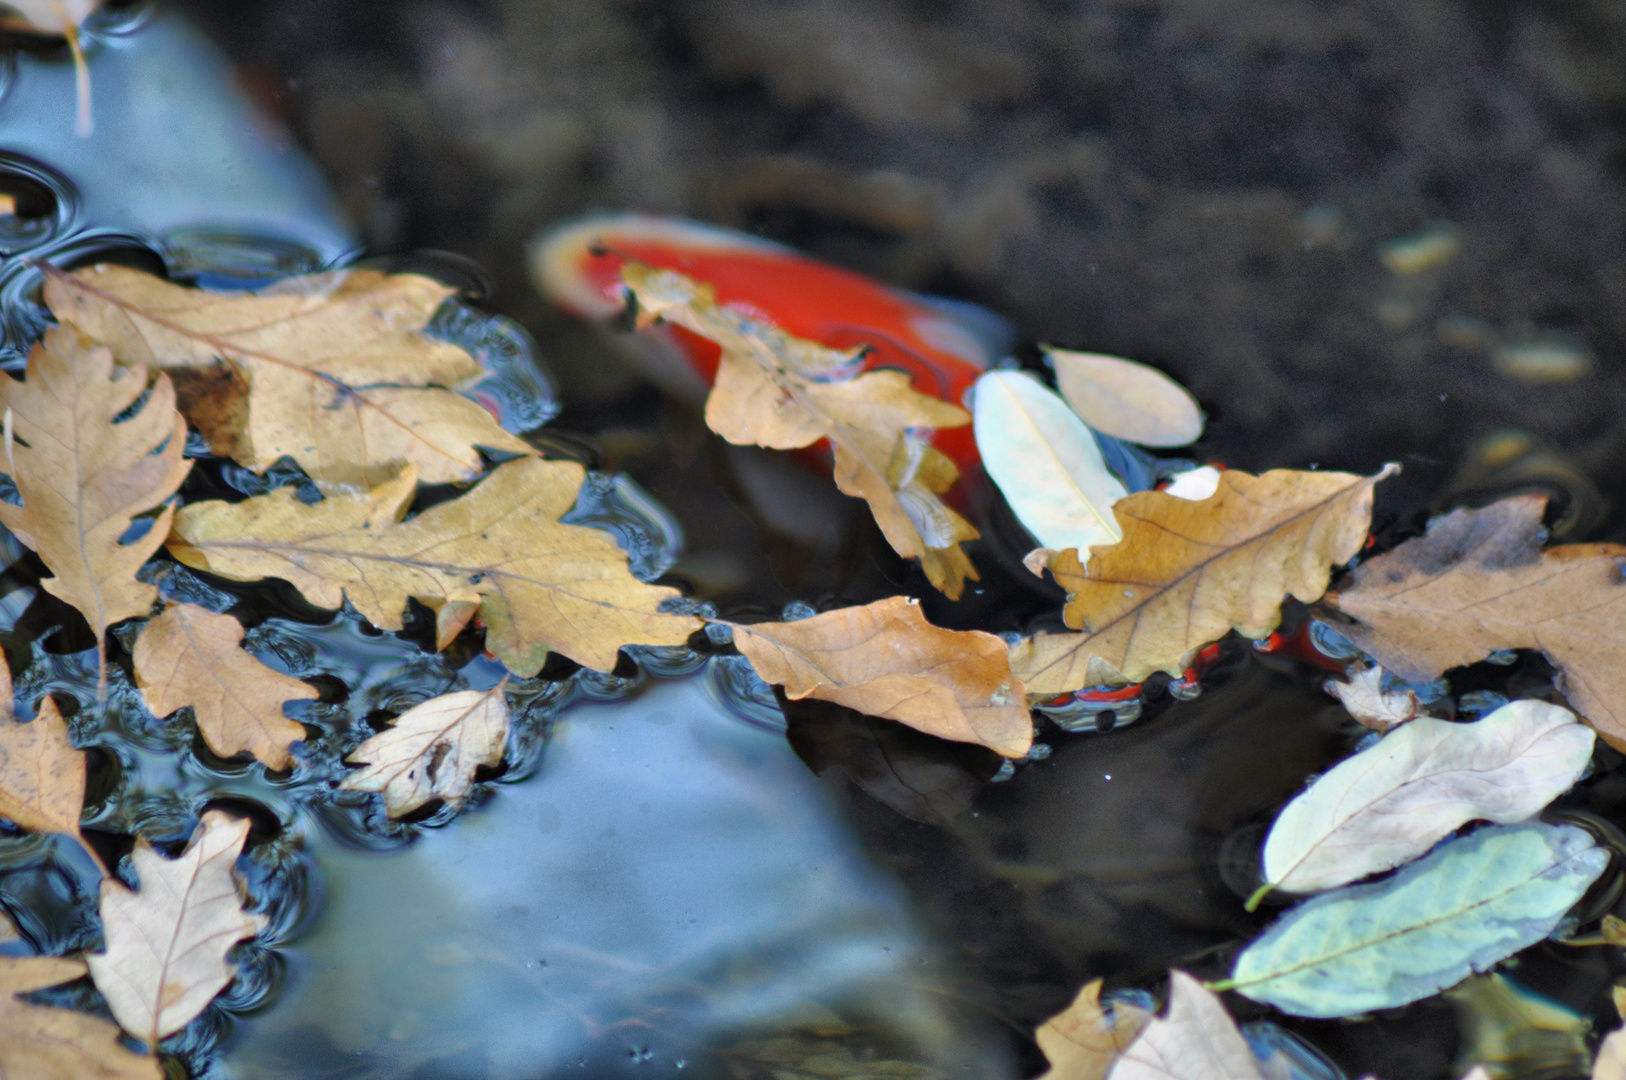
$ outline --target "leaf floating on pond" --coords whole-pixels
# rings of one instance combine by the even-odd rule
[[[1057,395],[1023,372],[995,371],[982,375],[975,384],[973,413],[978,450],[986,469],[1023,525],[1044,548],[1086,548],[1117,543],[1123,536],[1110,507],[1128,493],[1122,483],[1108,471],[1098,444],[1087,426]]]
[[[1545,938],[1608,866],[1609,856],[1585,831],[1569,826],[1525,824],[1487,827],[1449,843],[1382,882],[1347,887],[1313,898],[1283,916],[1238,956],[1232,978],[1219,985],[1292,1014],[1310,1017],[1340,1017],[1402,1005],[1435,993]]]
[[[84,977],[87,967],[82,961],[57,957],[22,957],[0,956],[0,1076],[31,1080],[160,1080],[165,1075],[156,1057],[135,1054],[119,1042],[119,1027],[100,1017],[71,1010],[29,1003],[19,996]]]
[[[1263,848],[1262,872],[1271,886],[1304,893],[1332,888],[1410,861],[1470,820],[1513,823],[1530,818],[1576,782],[1590,760],[1595,736],[1567,710],[1538,700],[1511,702],[1475,723],[1454,723],[1425,717],[1408,722],[1370,748],[1339,763],[1286,806],[1273,825]]]
[[[1117,439],[1152,447],[1180,447],[1196,441],[1203,433],[1204,415],[1189,391],[1164,373],[1148,365],[1108,355],[1045,347],[1045,353],[1055,366],[1058,387],[1063,397],[1092,428]]]
[[[71,743],[68,728],[52,696],[43,697],[33,720],[22,724],[15,720],[9,669],[0,653],[0,815],[22,829],[67,835],[80,843],[105,875],[100,856],[85,842],[80,827],[86,783],[86,755]]]
[[[1067,1009],[1049,1019],[1036,1030],[1035,1039],[1051,1066],[1038,1080],[1102,1080],[1122,1053],[1133,1043],[1153,1017],[1148,1011],[1123,1001],[1104,1008],[1098,1000],[1103,980],[1097,978],[1083,986]]]
[[[382,793],[388,817],[398,818],[439,797],[455,809],[461,806],[469,793],[477,767],[499,765],[506,747],[510,718],[504,691],[506,683],[487,691],[460,691],[423,701],[398,717],[390,727],[362,743],[346,760],[368,766],[340,783],[342,789]]]
[[[1416,692],[1409,688],[1388,691],[1383,688],[1384,669],[1378,665],[1362,665],[1350,669],[1346,681],[1332,681],[1328,687],[1357,722],[1373,730],[1385,732],[1418,716],[1422,710]]]
[[[1108,1074],[1109,1080],[1215,1080],[1264,1080],[1257,1059],[1217,996],[1188,974],[1179,970],[1171,971],[1168,1016],[1151,1019],[1137,1039],[1129,1046]]]

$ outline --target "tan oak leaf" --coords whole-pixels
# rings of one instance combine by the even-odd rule
[[[1166,1017],[1154,1017],[1108,1073],[1109,1080],[1264,1080],[1259,1065],[1242,1035],[1217,996],[1185,972],[1171,971],[1169,1007]]]
[[[255,293],[217,293],[182,287],[122,266],[97,266],[71,274],[48,271],[45,300],[59,318],[73,321],[111,348],[119,362],[164,368],[175,378],[183,410],[217,452],[262,472],[284,455],[291,457],[325,490],[363,490],[392,478],[411,462],[427,484],[472,479],[483,469],[477,446],[518,454],[535,453],[531,446],[505,430],[478,404],[452,391],[482,377],[485,369],[463,349],[423,333],[425,325],[453,290],[421,276],[353,269],[291,279]]]
[[[1129,1047],[1152,1018],[1149,1012],[1131,1004],[1121,1002],[1105,1009],[1098,1000],[1103,981],[1096,979],[1083,986],[1067,1009],[1048,1020],[1036,1030],[1035,1038],[1051,1067],[1038,1080],[1102,1080],[1123,1051]]]
[[[717,304],[711,287],[679,274],[628,261],[622,277],[636,297],[641,321],[666,320],[716,342],[723,354],[705,412],[707,426],[732,443],[780,449],[802,448],[826,439],[834,446],[834,478],[840,491],[866,500],[884,536],[902,557],[918,559],[932,584],[951,598],[960,597],[966,579],[978,576],[959,543],[979,537],[975,528],[940,499],[959,477],[956,465],[929,442],[932,429],[963,426],[971,420],[964,410],[912,389],[907,374],[886,370],[850,375],[858,356],[790,336],[766,323]]]
[[[319,698],[316,688],[271,668],[240,647],[244,634],[242,625],[230,615],[219,614],[193,604],[172,604],[144,626],[133,650],[135,677],[150,711],[161,718],[190,705],[207,744],[223,757],[250,752],[270,769],[283,771],[293,764],[288,748],[305,737],[303,726],[283,714],[284,702]]]
[[[82,961],[64,958],[0,956],[0,1077],[18,1080],[162,1080],[164,1073],[155,1057],[133,1053],[119,1042],[119,1028],[99,1016],[23,1001],[21,995],[81,978],[88,970]]]
[[[1332,567],[1348,561],[1360,548],[1369,528],[1374,484],[1399,469],[1390,465],[1371,478],[1336,472],[1274,470],[1258,476],[1235,470],[1224,472],[1213,496],[1197,502],[1150,490],[1129,495],[1112,507],[1125,534],[1118,544],[1094,547],[1086,565],[1076,550],[1061,551],[1050,563],[1052,574],[1069,592],[1063,619],[1082,634],[1039,634],[1012,647],[1012,669],[1033,694],[1063,693],[1093,685],[1139,682],[1158,669],[1179,675],[1199,648],[1234,629],[1249,637],[1263,637],[1279,623],[1281,602],[1290,595],[1310,603],[1325,592]]]
[[[735,645],[765,682],[783,686],[789,699],[813,698],[833,702],[872,716],[895,720],[941,738],[982,744],[1010,758],[1024,755],[1032,745],[1033,729],[1023,686],[1012,676],[1005,643],[994,635],[978,631],[953,631],[928,624],[917,603],[904,597],[893,597],[860,607],[843,608],[797,621],[733,626]]]
[[[116,420],[149,390],[145,367],[115,370],[112,354],[68,324],[52,328],[29,356],[25,381],[0,377],[0,406],[6,410],[6,466],[17,486],[23,505],[0,502],[0,520],[40,556],[53,575],[41,584],[84,615],[104,650],[106,629],[122,619],[148,615],[157,589],[136,579],[136,570],[165,542],[174,508],[163,505],[176,491],[191,467],[183,458],[185,430],[168,377],[158,375],[145,402],[128,418]],[[164,506],[143,535],[126,543],[121,540],[136,518]]]
[[[18,724],[9,714],[0,718],[0,815],[23,829],[67,835],[79,842],[101,868],[100,858],[85,842],[79,829],[86,781],[85,754],[70,743],[67,725],[50,696],[43,698],[34,720]]]
[[[488,691],[459,691],[424,701],[399,716],[389,728],[364,741],[346,760],[368,766],[346,778],[340,788],[382,793],[388,817],[398,818],[439,797],[455,809],[467,798],[477,767],[499,765],[505,751],[510,719],[503,683]]]
[[[174,860],[162,858],[143,837],[138,839],[131,857],[141,890],[136,893],[114,878],[103,879],[99,904],[106,950],[86,957],[95,984],[124,1030],[152,1047],[161,1039],[189,1024],[230,981],[237,970],[225,957],[236,942],[260,932],[267,919],[244,911],[233,869],[251,827],[248,819],[235,819],[219,811],[207,811],[184,852]]]
[[[693,617],[659,613],[659,605],[678,596],[677,590],[645,584],[630,574],[627,557],[607,532],[558,521],[574,502],[586,474],[579,464],[524,458],[503,464],[467,493],[402,522],[414,492],[413,470],[365,495],[337,495],[306,505],[287,487],[235,504],[208,502],[185,506],[178,516],[169,549],[182,563],[236,580],[276,577],[293,583],[312,604],[335,609],[346,598],[377,627],[399,631],[408,597],[436,610],[440,648],[449,643],[478,609],[488,647],[513,672],[527,678],[541,669],[550,648],[596,670],[611,670],[621,645],[680,645],[703,624]]]
[[[1626,749],[1626,593],[1621,568],[1626,546],[1582,543],[1542,549],[1539,536],[1546,497],[1529,495],[1505,499],[1479,510],[1460,509],[1431,521],[1426,533],[1358,566],[1349,583],[1327,597],[1326,604],[1344,615],[1337,628],[1383,665],[1409,681],[1426,682],[1452,667],[1474,663],[1501,649],[1540,649],[1559,671],[1560,690],[1603,738],[1618,749]]]

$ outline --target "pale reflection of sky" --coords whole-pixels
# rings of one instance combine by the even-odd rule
[[[814,994],[823,998],[915,968],[919,947],[895,885],[866,864],[820,785],[788,750],[783,738],[743,724],[719,708],[696,680],[659,684],[634,702],[580,707],[567,714],[538,776],[500,789],[492,801],[399,854],[370,856],[316,841],[328,892],[319,927],[294,953],[293,976],[272,1011],[252,1023],[226,1070],[234,1080],[407,1074],[418,1063],[438,1058],[424,1078],[537,1077],[575,1061],[611,1024],[624,1023],[626,1051],[646,1045],[656,1052],[641,1075],[668,1075],[705,1029],[775,1018]]]

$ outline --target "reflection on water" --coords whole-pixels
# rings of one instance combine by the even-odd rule
[[[222,1068],[234,1080],[304,1077],[530,1078],[567,1066],[644,1065],[643,1073],[730,1074],[707,1049],[722,1032],[791,1027],[799,1016],[861,1013],[918,1052],[953,1057],[957,1076],[1010,1076],[1009,1066],[971,1040],[914,986],[931,979],[934,966],[896,885],[868,865],[821,787],[780,738],[734,719],[691,679],[661,683],[631,702],[576,707],[561,720],[537,776],[501,789],[487,805],[395,854],[364,853],[313,835],[311,848],[327,882],[326,907],[313,932],[290,951],[292,974],[276,1007],[250,1025]]]

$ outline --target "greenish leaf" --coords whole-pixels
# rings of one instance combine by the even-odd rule
[[[1238,956],[1232,979],[1221,985],[1296,1016],[1339,1017],[1401,1005],[1433,994],[1546,937],[1603,871],[1610,858],[1585,831],[1569,826],[1525,824],[1486,828],[1446,844],[1383,882],[1343,888],[1315,898],[1288,913]]]

